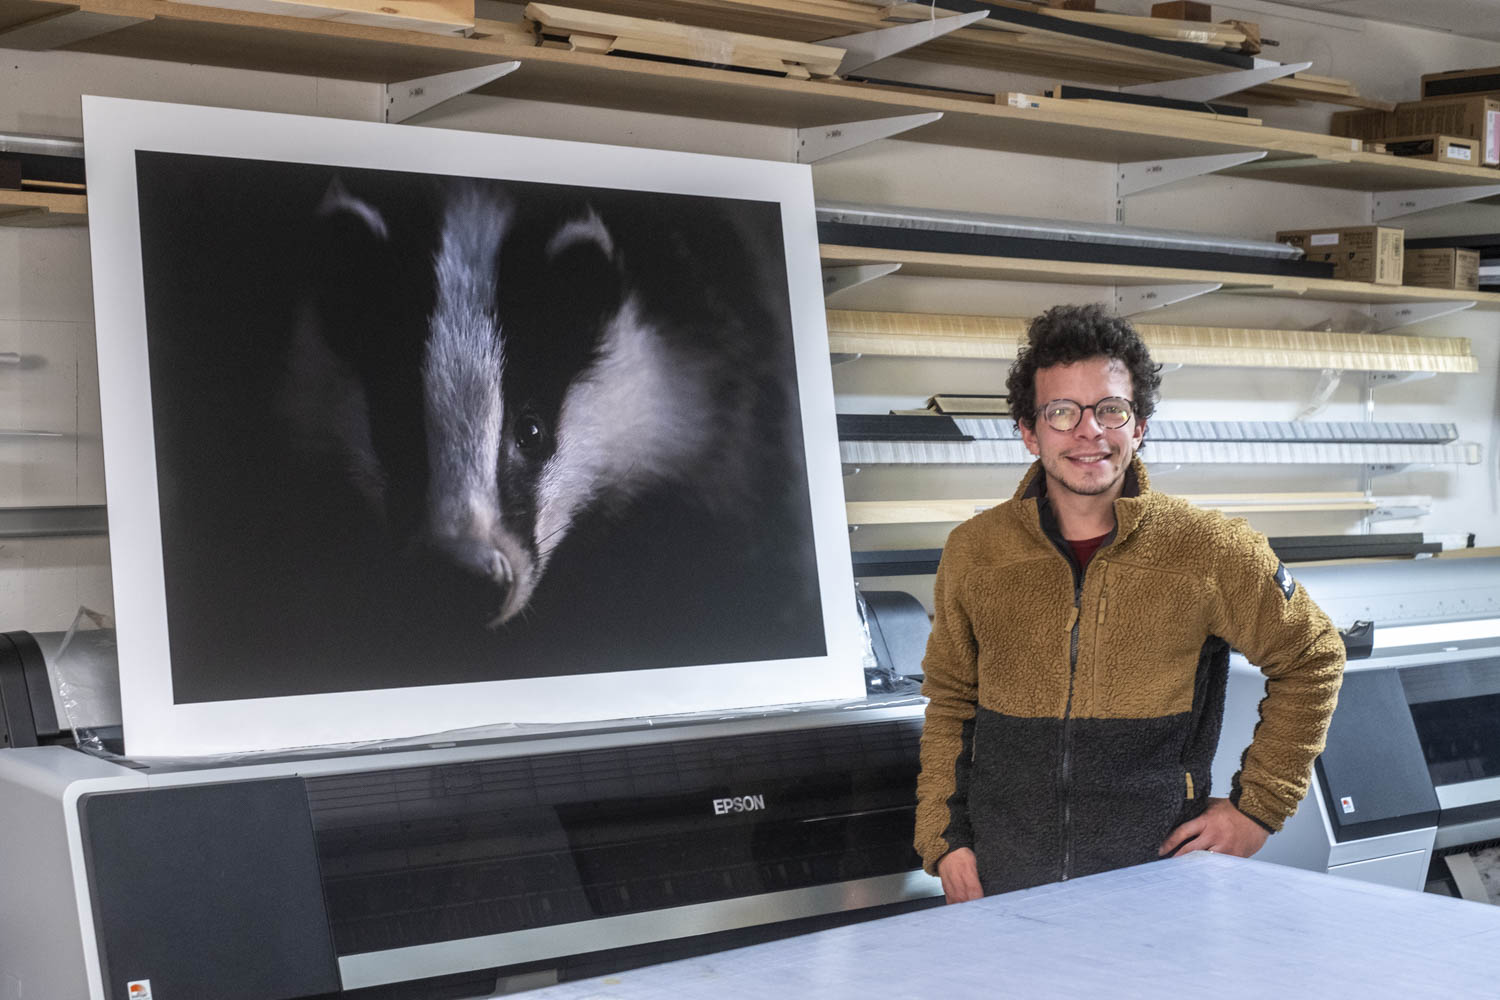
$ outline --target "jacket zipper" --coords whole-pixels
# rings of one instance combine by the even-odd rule
[[[1081,576],[1075,576],[1074,600],[1070,621],[1069,686],[1062,731],[1061,777],[1062,811],[1062,865],[1061,880],[1066,881],[1070,877],[1072,840],[1071,835],[1071,805],[1070,800],[1072,703],[1075,683],[1080,631],[1080,617],[1082,582]]]

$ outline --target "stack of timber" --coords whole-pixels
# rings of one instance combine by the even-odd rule
[[[532,2],[525,9],[526,17],[536,23],[544,44],[562,39],[570,49],[599,53],[622,52],[717,66],[729,66],[782,74],[796,79],[833,76],[845,54],[842,48],[684,25]]]
[[[1479,370],[1468,338],[1421,338],[1381,334],[1141,324],[1135,325],[1157,363],[1206,366],[1281,368],[1285,369],[1470,374]],[[1012,361],[1025,338],[1029,320],[1015,317],[832,310],[826,312],[831,352],[877,356]]]
[[[650,19],[664,19],[685,25],[810,42],[906,23],[955,16],[969,9],[988,9],[988,18],[933,40],[904,54],[913,58],[1010,72],[1063,77],[1071,82],[1122,85],[1169,80],[1252,68],[1253,58],[1202,45],[1086,23],[1059,14],[1077,15],[1081,12],[1005,8],[963,0],[950,0],[950,8],[909,2],[878,6],[856,0],[590,0],[591,10]],[[1389,109],[1390,103],[1362,98],[1348,81],[1303,74],[1256,86],[1236,98],[1268,103],[1319,101],[1355,107]],[[1146,22],[1161,20],[1142,17],[1131,20]]]

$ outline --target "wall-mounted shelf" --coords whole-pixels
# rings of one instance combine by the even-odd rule
[[[824,266],[898,263],[901,275],[1097,285],[1134,285],[1182,282],[1222,282],[1224,292],[1359,303],[1471,301],[1484,310],[1500,308],[1500,293],[1492,293],[1379,285],[1350,281],[1114,264],[1103,264],[1024,258],[1011,258],[829,245],[819,247]]]
[[[1195,465],[1338,465],[1390,467],[1390,471],[1409,465],[1477,465],[1481,460],[1480,445],[1469,442],[1446,444],[1367,444],[1243,442],[1189,442],[1159,441],[1151,443],[1149,459],[1152,463]],[[987,440],[963,442],[840,441],[841,460],[846,466],[1029,465],[1036,459],[1020,441]]]
[[[1202,508],[1238,515],[1253,513],[1313,513],[1346,512],[1364,513],[1397,506],[1425,513],[1431,502],[1431,497],[1378,498],[1355,492],[1309,492],[1293,493],[1179,495],[1179,498]],[[999,504],[1008,498],[852,501],[845,503],[848,524],[864,526],[959,523]]]
[[[86,224],[87,219],[85,195],[49,193],[6,189],[0,189],[0,225],[13,226],[43,227]]]
[[[795,128],[929,111],[943,111],[944,119],[911,134],[913,140],[1107,162],[1118,162],[1263,150],[1265,159],[1232,171],[1271,180],[1369,191],[1475,185],[1495,179],[1491,170],[1362,153],[1358,140],[1243,123],[1214,115],[1143,113],[1124,106],[1013,95],[971,98],[837,81],[809,81],[535,46],[520,25],[480,20],[475,38],[462,38],[150,0],[81,0],[77,4],[8,0],[0,8],[0,47],[46,48],[386,83],[518,59],[521,69],[481,91],[518,98]]]
[[[1467,338],[1421,338],[1375,334],[1134,324],[1159,363],[1175,365],[1354,371],[1388,373],[1472,374],[1479,369]],[[1027,318],[839,310],[827,310],[830,350],[833,354],[905,358],[938,358],[1012,361],[1026,336]]]

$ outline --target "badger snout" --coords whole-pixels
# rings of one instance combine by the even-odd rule
[[[478,583],[485,591],[484,601],[494,615],[487,623],[491,629],[506,624],[523,610],[535,589],[536,577],[533,561],[523,548],[503,534],[473,533],[442,533],[429,538],[429,555],[436,558],[450,571],[450,575],[459,577],[471,587]]]
[[[511,566],[504,553],[494,546],[484,541],[468,538],[453,538],[439,541],[437,548],[455,566],[508,590],[513,578]]]

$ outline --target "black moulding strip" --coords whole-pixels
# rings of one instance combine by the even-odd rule
[[[1384,536],[1292,536],[1268,539],[1273,551],[1283,562],[1301,562],[1348,558],[1387,558],[1441,552],[1441,543],[1423,541],[1421,534]],[[867,550],[852,552],[854,577],[929,575],[936,572],[942,549]]]
[[[843,441],[974,441],[973,437],[962,432],[951,416],[936,415],[837,414],[838,439]]]
[[[1292,276],[1317,279],[1333,277],[1333,263],[1302,260],[1282,260],[1227,253],[1173,250],[1138,246],[1089,243],[1072,240],[1042,240],[934,230],[827,222],[817,223],[820,243],[868,248],[1121,265],[1134,265],[1184,269]]]
[[[1254,68],[1254,57],[1211,48],[1200,44],[1159,39],[1148,36],[1010,8],[998,7],[976,0],[944,0],[943,8],[963,13],[987,10],[991,22],[1002,22],[1142,50],[1240,69]]]

